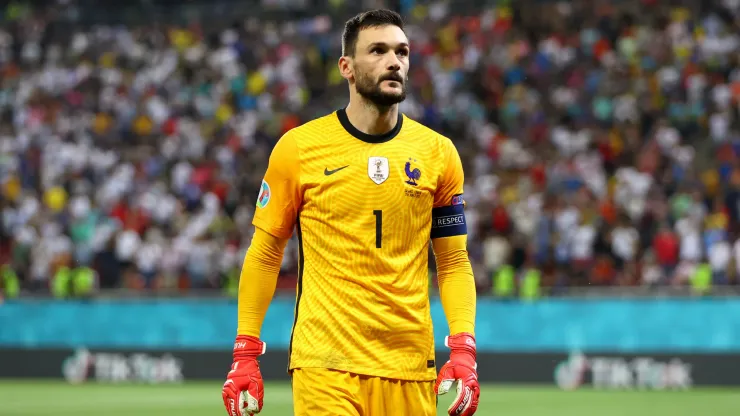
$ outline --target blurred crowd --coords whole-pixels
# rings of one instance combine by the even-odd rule
[[[286,130],[346,105],[348,87],[337,71],[342,23],[360,9],[387,6],[403,12],[412,46],[409,96],[401,111],[453,139],[465,166],[469,250],[480,292],[488,292],[503,269],[515,277],[535,274],[546,288],[592,285],[686,285],[700,273],[714,284],[737,284],[740,269],[740,0],[696,1],[411,1],[193,1],[167,6],[167,19],[125,9],[119,22],[109,21],[124,4],[107,7],[105,24],[95,24],[96,9],[82,0],[57,0],[41,6],[15,0],[0,14],[0,260],[5,276],[13,275],[22,289],[47,291],[54,277],[75,267],[94,274],[101,288],[233,288],[252,233],[251,218],[271,147]],[[293,239],[286,250],[281,285],[294,287],[298,253]],[[201,16],[191,8],[227,11],[221,20]]]

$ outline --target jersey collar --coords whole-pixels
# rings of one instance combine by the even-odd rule
[[[386,133],[379,135],[373,135],[362,132],[352,125],[347,117],[345,109],[340,109],[336,111],[336,113],[339,120],[344,129],[350,134],[360,140],[369,143],[374,143],[374,144],[387,142],[394,138],[401,130],[403,121],[403,117],[400,111],[398,113],[398,119],[394,128]]]

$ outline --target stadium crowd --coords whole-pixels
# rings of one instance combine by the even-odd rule
[[[465,166],[469,250],[480,292],[490,292],[495,276],[535,276],[548,288],[583,285],[684,285],[693,279],[707,279],[715,284],[736,284],[740,268],[740,1],[517,1],[479,2],[413,1],[245,2],[213,1],[199,7],[234,7],[231,19],[198,19],[184,12],[198,1],[167,7],[170,20],[157,21],[143,9],[123,24],[88,24],[97,12],[82,0],[64,0],[36,8],[15,0],[4,10],[0,30],[0,234],[1,287],[9,288],[12,275],[22,289],[47,290],[50,280],[76,267],[95,273],[100,288],[233,288],[252,232],[251,220],[261,179],[272,145],[290,128],[346,105],[347,90],[336,68],[343,21],[361,8],[389,6],[403,11],[412,45],[409,96],[401,111],[454,140]],[[296,240],[286,250],[281,283],[293,288],[297,261]],[[258,9],[276,4],[299,7],[278,17],[260,17]]]

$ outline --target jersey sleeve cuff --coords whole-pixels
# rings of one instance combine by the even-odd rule
[[[264,220],[258,218],[254,218],[252,223],[255,227],[259,228],[275,237],[283,239],[287,239],[291,237],[293,233],[293,228],[289,229],[282,227],[277,227]]]

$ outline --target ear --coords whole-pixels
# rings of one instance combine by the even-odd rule
[[[349,81],[353,80],[354,77],[352,61],[352,58],[347,56],[343,56],[339,58],[338,65],[339,70],[342,77]]]

